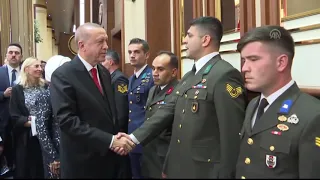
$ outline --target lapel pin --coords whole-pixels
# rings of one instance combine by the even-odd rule
[[[202,81],[200,82],[205,83],[206,81],[206,79],[202,79]]]
[[[283,115],[282,115],[278,117],[278,120],[282,122],[284,122],[288,119]]]
[[[298,116],[297,118],[296,114],[294,114],[289,117],[287,122],[293,124],[297,124],[299,121]]]
[[[277,127],[279,130],[284,131],[290,130],[289,129],[289,127],[287,125],[283,124],[278,124]]]
[[[196,90],[195,95],[198,95],[199,94],[199,90]]]

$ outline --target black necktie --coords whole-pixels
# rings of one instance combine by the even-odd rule
[[[257,122],[263,114],[264,112],[265,107],[269,105],[268,101],[264,98],[260,101],[258,108],[257,117],[256,115],[255,125]]]
[[[12,71],[11,82],[11,86],[15,85],[14,84],[15,79],[16,81],[16,73],[15,75],[16,69],[13,69]]]
[[[192,70],[195,74],[196,72],[196,68],[195,63],[192,68]]]

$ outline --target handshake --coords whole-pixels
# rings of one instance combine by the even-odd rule
[[[120,155],[126,155],[134,149],[136,145],[132,140],[130,136],[129,135],[125,133],[119,132],[118,134],[114,136],[113,143],[112,142],[111,150]]]

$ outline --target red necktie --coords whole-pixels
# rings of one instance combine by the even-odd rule
[[[103,94],[102,91],[102,89],[98,80],[97,73],[97,69],[96,68],[92,68],[91,71],[91,72],[94,82],[98,88],[101,93]]]

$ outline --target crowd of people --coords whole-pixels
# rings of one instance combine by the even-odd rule
[[[320,173],[316,168],[320,163],[320,129],[320,104],[319,100],[301,91],[291,75],[291,71],[295,50],[294,40],[288,31],[280,26],[263,26],[252,29],[243,35],[237,45],[243,64],[241,72],[220,57],[219,51],[223,30],[221,22],[213,17],[200,17],[192,21],[183,42],[187,49],[187,57],[194,60],[193,68],[179,80],[177,75],[179,71],[179,57],[172,52],[160,50],[150,65],[147,63],[150,55],[148,41],[138,38],[131,39],[128,45],[128,56],[135,73],[128,78],[119,70],[120,58],[118,53],[108,48],[108,37],[106,31],[99,25],[92,23],[86,23],[78,27],[75,33],[75,40],[78,47],[78,54],[72,59],[59,55],[54,56],[47,61],[45,66],[38,58],[29,57],[23,61],[21,45],[13,43],[8,46],[5,65],[0,68],[0,136],[1,171],[2,175],[12,172],[14,178],[48,178],[52,179],[65,178],[116,178],[120,179],[169,178],[320,178]],[[248,101],[248,91],[259,92],[258,96]]]

